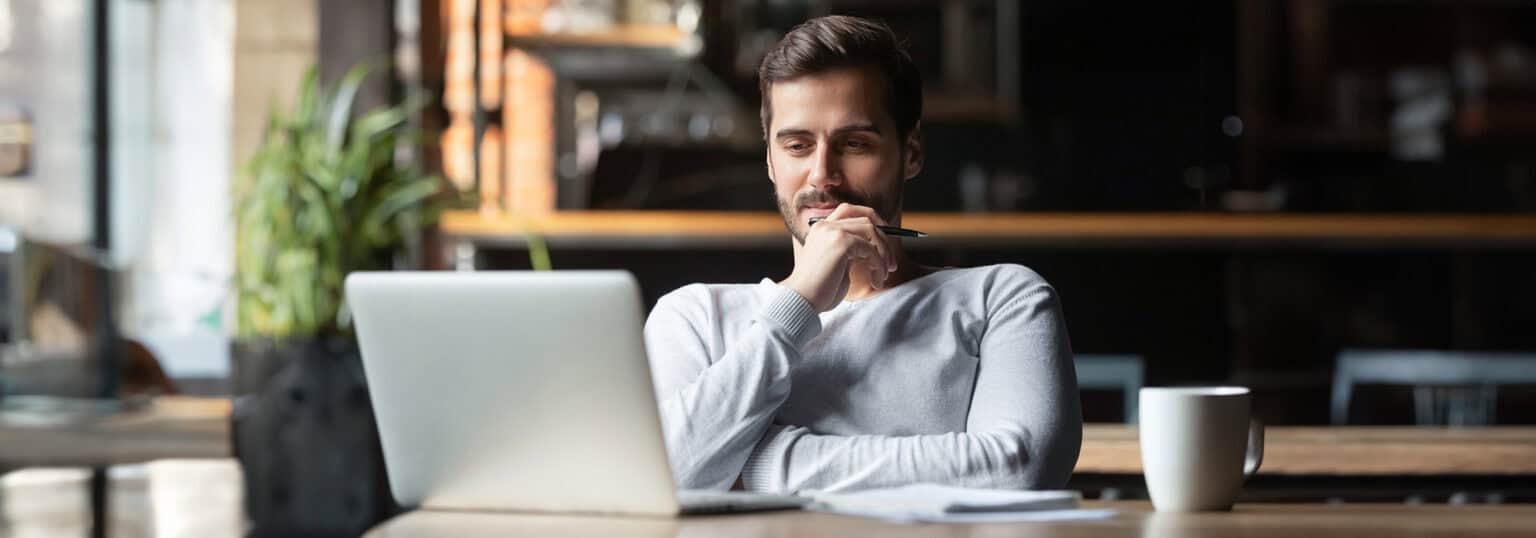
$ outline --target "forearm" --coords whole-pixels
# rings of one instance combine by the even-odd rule
[[[730,343],[723,355],[711,362],[708,357],[688,357],[683,360],[656,360],[662,355],[696,347],[673,345],[689,338],[690,334],[667,334],[662,328],[648,328],[648,346],[654,349],[652,362],[655,372],[662,425],[675,476],[682,488],[726,489],[735,481],[752,449],[768,429],[774,414],[790,393],[790,369],[799,356],[799,349],[819,328],[819,324],[806,325],[815,315],[798,298],[780,293],[771,295],[752,325]],[[700,369],[689,365],[708,364]]]
[[[773,415],[789,393],[789,358],[773,349],[783,346],[771,331],[754,328],[744,340],[763,340],[761,346],[746,346],[738,353],[729,354],[703,372],[697,380],[660,401],[660,411],[664,434],[675,476],[682,488],[723,489],[733,482],[754,445],[769,427]]]
[[[835,436],[814,434],[798,426],[774,428],[756,448],[747,465],[744,482],[748,490],[770,492],[843,491],[929,482],[968,487],[1007,489],[1045,489],[1062,487],[1074,466],[1081,433],[1062,428],[907,436]]]

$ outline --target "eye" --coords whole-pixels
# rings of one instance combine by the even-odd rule
[[[803,153],[809,149],[809,145],[801,142],[792,142],[784,146],[787,151],[793,154],[799,154]]]
[[[858,140],[849,140],[845,142],[845,147],[851,151],[860,152],[870,149],[870,144],[866,142]]]

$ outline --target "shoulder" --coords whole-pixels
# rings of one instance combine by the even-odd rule
[[[987,295],[1044,292],[1051,292],[1050,285],[1040,274],[1025,266],[1017,264],[997,264],[977,267],[960,269],[951,269],[944,271],[954,273],[950,280],[984,291]]]
[[[669,292],[660,297],[656,304],[656,309],[685,307],[706,302],[711,294],[708,285],[696,283],[686,285]]]
[[[1058,300],[1054,289],[1040,274],[1025,266],[1017,264],[998,264],[957,270],[964,272],[955,278],[979,297],[988,315],[1013,310],[1033,310],[1043,307],[1050,308]]]

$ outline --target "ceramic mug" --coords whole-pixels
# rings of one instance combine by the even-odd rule
[[[1251,393],[1247,387],[1150,387],[1139,390],[1139,434],[1143,473],[1153,505],[1159,512],[1184,512],[1230,510],[1244,481],[1258,470],[1263,456],[1263,424],[1251,417]]]

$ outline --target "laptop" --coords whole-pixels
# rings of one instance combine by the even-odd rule
[[[674,515],[797,508],[809,501],[802,497],[714,491],[677,491],[668,460],[642,335],[643,317],[639,285],[627,271],[359,272],[345,279],[346,295],[360,347],[392,493],[402,506],[438,509]]]

